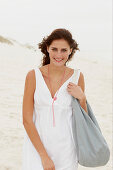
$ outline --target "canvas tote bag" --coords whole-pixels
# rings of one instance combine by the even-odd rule
[[[78,99],[77,99],[72,96],[72,107],[73,111],[72,118],[72,128],[73,136],[77,151],[78,161],[79,164],[86,167],[95,167],[104,166],[109,161],[110,155],[110,151],[107,143],[103,135],[98,123],[92,110],[90,105],[86,99],[86,101],[88,113],[88,115],[85,111],[81,106]],[[76,84],[78,84],[78,81],[80,73],[80,69],[77,69],[76,72],[75,77],[74,77],[72,82]]]

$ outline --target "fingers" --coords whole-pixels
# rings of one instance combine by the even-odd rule
[[[69,82],[69,85],[73,85],[77,86],[78,85],[72,82]]]
[[[69,82],[69,85],[68,83],[67,88],[71,88],[73,86],[77,86],[77,85],[71,82]]]

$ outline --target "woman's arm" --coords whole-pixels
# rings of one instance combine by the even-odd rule
[[[34,70],[32,70],[28,72],[26,77],[25,84],[23,100],[23,106],[22,110],[23,114],[23,124],[26,131],[31,141],[39,154],[41,158],[48,155],[47,154],[47,153],[42,142],[41,141],[40,137],[35,126],[33,122],[33,117],[34,101],[34,92],[36,87],[36,83],[35,74]]]
[[[86,112],[87,113],[88,113],[87,108],[86,100],[85,91],[85,86],[84,77],[81,71],[80,74],[80,75],[79,79],[78,84],[81,88],[83,92],[83,95],[79,100],[81,106]]]

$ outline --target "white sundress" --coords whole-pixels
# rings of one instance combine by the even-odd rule
[[[52,105],[53,99],[48,88],[40,70],[36,67],[35,69],[34,67],[36,79],[36,87],[34,95],[34,101],[33,120],[36,128],[43,144],[48,154],[53,161],[55,166],[55,170],[77,170],[78,168],[78,161],[76,149],[76,145],[75,145],[72,133],[72,108],[71,104],[72,96],[68,93],[67,88],[68,83],[72,81],[73,75],[74,77],[76,72],[74,69],[74,72],[72,76],[66,81],[63,84],[59,89],[57,95],[57,100],[54,101],[54,111],[55,127],[53,127],[53,114]],[[22,170],[43,170],[41,159],[39,154],[36,150],[29,137],[28,136],[26,131],[25,131],[23,147],[22,164]],[[75,83],[77,84],[78,83],[79,75],[77,75],[77,79]]]

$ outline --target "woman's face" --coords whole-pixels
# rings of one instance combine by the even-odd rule
[[[65,63],[68,59],[68,58],[72,51],[72,49],[70,49],[70,47],[67,41],[63,39],[59,39],[57,40],[53,40],[49,47],[47,47],[47,50],[49,54],[50,59],[50,63],[52,63],[58,66],[60,65],[60,66],[65,64]]]

